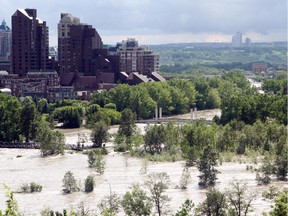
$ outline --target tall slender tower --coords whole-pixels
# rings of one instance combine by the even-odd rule
[[[11,47],[12,37],[12,33],[11,29],[7,26],[5,20],[3,20],[1,25],[0,26],[0,60],[8,61],[11,53]]]
[[[25,76],[28,71],[33,70],[43,70],[47,69],[49,52],[49,31],[45,21],[43,21],[37,17],[37,13],[36,9],[18,9],[12,16],[12,72],[19,75],[21,77]]]

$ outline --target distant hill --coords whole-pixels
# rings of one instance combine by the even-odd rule
[[[274,42],[252,43],[252,47],[232,48],[230,43],[188,43],[153,45],[150,46],[152,50],[160,54],[160,71],[166,73],[186,73],[190,71],[197,70],[204,67],[209,68],[214,68],[220,70],[229,70],[237,68],[247,70],[252,70],[252,63],[257,62],[263,62],[267,63],[269,67],[280,68],[286,68],[287,64],[287,59],[286,55],[287,51],[287,42],[279,42]]]

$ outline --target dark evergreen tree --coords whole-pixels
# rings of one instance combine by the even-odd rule
[[[218,156],[216,152],[212,146],[205,146],[202,154],[197,165],[197,167],[200,173],[199,178],[200,180],[198,184],[203,187],[214,186],[216,182],[217,178],[217,173],[219,173],[219,171],[214,167],[218,165],[217,159],[218,161]]]
[[[127,108],[125,108],[121,113],[120,125],[118,131],[118,133],[127,137],[131,137],[135,131],[136,129],[136,115],[131,109]]]
[[[95,124],[92,130],[91,136],[92,142],[93,140],[93,145],[96,147],[102,147],[103,143],[108,140],[109,135],[108,130],[109,128],[105,122],[101,121],[100,121],[96,123]]]

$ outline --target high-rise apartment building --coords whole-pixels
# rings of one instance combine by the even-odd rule
[[[122,43],[118,43],[116,46],[116,51],[119,56],[120,56],[120,70],[126,72],[128,75],[132,72],[138,72],[145,75],[152,72],[152,71],[157,72],[159,72],[159,55],[154,53],[148,46],[139,46],[137,41],[133,38],[128,38],[127,40],[123,40]]]
[[[59,58],[60,74],[65,73],[78,73],[86,75],[91,75],[92,67],[92,57],[93,49],[99,49],[103,47],[102,39],[98,33],[95,28],[90,25],[80,23],[80,19],[71,15],[67,13],[62,13],[60,22],[58,24],[58,52]]]
[[[1,25],[0,26],[0,60],[8,61],[11,53],[11,47],[12,37],[12,33],[11,29],[7,26],[5,20],[3,20]]]
[[[49,31],[45,21],[43,21],[37,17],[37,9],[18,9],[12,16],[12,72],[19,75],[20,77],[25,76],[28,71],[39,70],[43,70],[47,69],[48,64],[49,48]]]
[[[102,40],[96,29],[91,26],[91,25],[82,24],[80,25],[72,25],[70,29],[70,37],[71,51],[70,53],[71,59],[70,63],[72,67],[72,71],[71,72],[84,74],[83,75],[85,76],[94,75],[92,71],[93,50],[96,49],[101,49],[103,46]]]
[[[242,34],[241,32],[237,32],[232,38],[232,47],[237,48],[241,47],[242,45]]]
[[[72,72],[72,66],[71,61],[72,61],[70,53],[71,53],[70,38],[70,27],[73,25],[79,25],[80,23],[80,19],[71,15],[72,14],[66,13],[61,13],[61,18],[59,23],[58,24],[58,54],[59,68],[59,72],[60,74],[65,73]]]

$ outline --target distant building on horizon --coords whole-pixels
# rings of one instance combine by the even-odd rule
[[[46,70],[48,67],[49,45],[49,31],[45,21],[43,21],[37,17],[37,9],[18,9],[12,16],[12,73],[17,74],[21,77],[24,77],[28,71],[39,70]]]
[[[236,34],[232,36],[232,47],[234,48],[238,48],[242,47],[242,34],[241,32],[237,32]]]
[[[12,35],[12,30],[6,24],[5,20],[3,20],[1,25],[0,26],[0,61],[9,61],[11,53]]]
[[[245,40],[245,47],[248,47],[246,48],[251,47],[251,39],[247,37]]]

